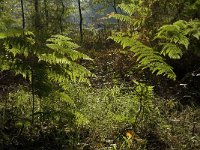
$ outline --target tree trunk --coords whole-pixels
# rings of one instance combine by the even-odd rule
[[[79,24],[80,32],[80,41],[82,45],[83,39],[83,20],[82,13],[81,4],[80,0],[78,0],[78,4],[79,16],[80,20]]]
[[[24,2],[25,1],[21,0],[21,6],[22,20],[22,28],[25,29],[25,20],[24,7]]]
[[[115,13],[118,13],[116,4],[116,0],[113,0],[113,6]]]
[[[59,20],[60,24],[60,30],[62,34],[63,32],[63,22],[62,21],[65,10],[65,6],[64,5],[63,0],[61,0],[62,10],[60,16],[60,22]]]
[[[39,11],[39,5],[38,0],[35,0],[34,2],[35,16],[34,20],[35,24],[35,36],[36,34],[35,45],[37,46],[38,44],[38,40],[40,28],[40,24]],[[35,106],[35,89],[34,85],[35,87],[34,82],[34,69],[33,71],[34,66],[34,62],[35,61],[31,62],[31,78],[32,78],[31,82],[32,98],[32,124],[34,124],[34,120]],[[35,54],[31,53],[32,56]]]
[[[44,0],[44,11],[45,15],[46,27],[48,30],[49,22],[49,16],[48,9],[47,0]]]
[[[35,0],[34,3],[35,14],[35,18],[34,19],[35,23],[36,37],[38,33],[39,33],[40,27],[40,22],[39,9],[39,4],[38,0]]]

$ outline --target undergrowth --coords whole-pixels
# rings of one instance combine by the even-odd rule
[[[35,124],[31,125],[31,94],[28,90],[21,87],[16,91],[9,93],[6,103],[1,100],[0,106],[1,118],[1,128],[0,133],[2,137],[0,143],[2,149],[11,149],[15,147],[19,149],[27,148],[28,149],[34,146],[39,149],[47,149],[50,145],[50,149],[98,149],[108,147],[112,149],[126,150],[139,149],[200,149],[200,124],[199,109],[192,106],[187,106],[181,105],[176,99],[164,99],[155,96],[153,87],[135,81],[133,87],[118,86],[97,88],[87,87],[75,84],[70,84],[68,94],[74,102],[74,106],[69,105],[55,96],[47,99],[36,98],[36,102]]]

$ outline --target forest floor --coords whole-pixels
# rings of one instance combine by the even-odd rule
[[[4,141],[0,141],[0,143],[4,142],[2,148],[4,150],[26,150],[30,149],[31,150],[35,149],[40,150],[54,150],[58,149],[63,150],[105,150],[109,149],[114,150],[116,145],[122,145],[116,149],[122,150],[135,149],[154,149],[158,150],[171,149],[191,149],[196,150],[200,149],[200,117],[199,113],[200,111],[199,102],[200,84],[198,76],[194,76],[190,75],[182,80],[176,81],[171,81],[162,77],[157,77],[146,71],[142,71],[135,67],[136,61],[131,54],[126,54],[116,49],[114,50],[88,52],[95,61],[88,63],[83,62],[84,65],[96,75],[96,78],[91,79],[92,88],[96,89],[100,89],[105,87],[110,88],[114,86],[119,86],[123,84],[123,89],[125,93],[134,86],[133,80],[144,82],[149,85],[153,85],[156,99],[158,100],[156,106],[161,109],[162,116],[165,118],[165,124],[161,127],[155,127],[156,125],[143,126],[142,122],[137,128],[127,130],[126,126],[122,126],[119,132],[112,133],[114,138],[109,138],[102,140],[97,139],[96,135],[92,135],[88,128],[83,128],[78,132],[71,131],[66,133],[56,126],[55,125],[48,127],[38,125],[30,128],[26,131],[22,125],[21,131],[10,123],[1,133],[4,137]],[[116,138],[120,133],[126,137],[126,135],[130,130],[131,140],[123,139],[125,137],[120,138]],[[78,133],[79,138],[78,142],[73,143],[73,141]],[[98,133],[102,131],[94,131]],[[5,143],[7,137],[7,142],[11,143]],[[142,146],[144,142],[146,146]]]

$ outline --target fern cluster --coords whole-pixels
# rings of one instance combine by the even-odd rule
[[[161,51],[157,49],[151,47],[151,40],[145,40],[145,45],[143,40],[141,37],[143,36],[145,29],[144,25],[146,20],[145,20],[151,12],[150,9],[150,5],[154,2],[146,2],[138,0],[139,1],[131,1],[131,4],[122,4],[118,6],[126,13],[124,14],[116,14],[114,13],[109,16],[128,24],[134,29],[123,32],[116,32],[109,38],[120,44],[124,48],[129,48],[137,57],[138,63],[139,61],[139,66],[143,68],[143,69],[148,68],[150,69],[152,73],[156,73],[158,75],[162,75],[166,76],[171,79],[175,80],[176,76],[174,72],[172,67],[166,63],[165,59],[162,55],[166,56],[167,55],[172,59],[180,59],[183,54],[183,48],[187,49],[190,43],[189,41],[192,36],[199,39],[200,35],[199,25],[200,23],[199,21],[191,21],[187,22],[187,21],[180,20],[176,22],[171,25],[165,25],[160,28],[155,36],[153,40],[157,39],[162,47]],[[141,10],[144,9],[144,11]]]
[[[76,50],[79,46],[73,42],[69,37],[62,35],[55,35],[50,38],[44,43],[36,42],[34,34],[31,32],[18,29],[14,29],[0,33],[0,39],[3,44],[0,60],[1,62],[0,66],[0,70],[3,71],[8,70],[13,72],[17,75],[22,75],[26,79],[27,79],[31,82],[33,82],[37,92],[41,92],[48,93],[47,91],[52,89],[52,87],[58,86],[62,89],[67,89],[69,81],[78,82],[84,82],[89,83],[88,76],[92,76],[89,70],[76,62],[80,59],[88,60],[92,60],[92,59]]]
[[[137,55],[137,60],[139,63],[139,67],[141,67],[144,69],[148,68],[153,72],[151,73],[155,73],[158,75],[162,75],[160,74],[167,76],[168,78],[175,79],[176,76],[174,72],[172,67],[166,63],[164,58],[160,56],[159,52],[153,50],[152,48],[145,45],[139,41],[134,38],[135,37],[130,37],[118,36],[119,34],[113,36],[109,38],[113,39],[116,42],[121,44],[123,47],[124,48],[128,47],[134,54],[136,57]]]
[[[140,27],[145,24],[145,19],[150,15],[150,11],[149,6],[150,6],[152,2],[148,1],[145,2],[140,0],[131,0],[129,4],[123,3],[119,4],[118,7],[124,12],[121,14],[112,13],[109,17],[112,17],[119,20],[123,22],[126,22],[129,26],[129,28],[133,28],[132,27],[136,28]]]
[[[180,59],[184,52],[183,48],[185,48],[187,50],[190,43],[190,40],[191,36],[199,40],[200,34],[200,21],[190,21],[188,22],[183,20],[179,20],[171,25],[165,25],[161,27],[155,37],[155,39],[159,39],[161,41],[160,45],[162,45],[161,55],[162,53],[165,57],[167,55],[172,59]]]

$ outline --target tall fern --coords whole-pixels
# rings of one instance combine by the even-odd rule
[[[44,93],[48,93],[47,91],[52,89],[53,87],[57,87],[57,89],[68,89],[68,83],[72,81],[75,82],[84,82],[89,83],[88,76],[92,76],[89,70],[76,62],[80,59],[88,60],[92,60],[92,59],[76,50],[79,46],[73,42],[69,37],[62,35],[55,35],[48,39],[46,43],[39,43],[35,44],[35,38],[33,33],[28,31],[24,31],[19,29],[13,29],[15,30],[10,30],[0,33],[0,39],[3,44],[0,60],[1,61],[0,68],[1,71],[8,70],[13,71],[17,75],[21,75],[30,81],[34,80],[34,84],[37,92],[41,94]]]
[[[117,14],[113,14],[110,16],[126,23],[133,27],[132,31],[121,32],[117,32],[113,35],[110,38],[121,45],[122,45],[123,48],[129,48],[134,54],[136,56],[139,63],[139,67],[142,67],[143,69],[148,68],[150,69],[152,73],[156,73],[158,75],[163,75],[169,77],[167,78],[175,79],[176,77],[175,73],[173,72],[173,68],[165,62],[165,58],[161,57],[160,53],[154,50],[150,47],[146,45],[142,42],[141,34],[137,31],[138,29],[143,27],[146,19],[150,13],[150,8],[148,7],[152,4],[150,3],[152,2],[146,3],[144,1],[138,0],[136,1],[132,1],[132,3],[127,5],[128,4],[122,4],[118,6],[125,12],[125,15]]]

